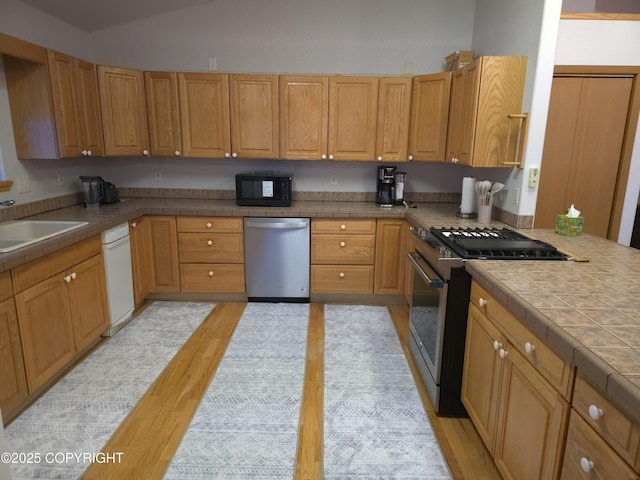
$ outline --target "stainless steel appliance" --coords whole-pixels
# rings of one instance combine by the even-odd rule
[[[395,190],[396,166],[378,166],[377,187],[376,200],[376,204],[383,207],[390,207],[395,205]]]
[[[293,174],[268,171],[261,172],[251,172],[241,173],[236,175],[236,203],[240,206],[290,206],[292,199],[292,190]]]
[[[84,197],[85,207],[93,207],[98,206],[101,204],[109,204],[118,202],[119,198],[117,188],[112,183],[104,181],[101,176],[80,176]]]
[[[406,182],[406,178],[407,172],[396,172],[395,179],[395,205],[403,205],[404,201],[404,190]]]
[[[548,243],[530,239],[510,229],[475,229],[433,228],[429,230],[417,229],[412,230],[413,251],[409,255],[413,269],[413,285],[410,318],[410,328],[411,336],[409,348],[436,413],[441,416],[467,416],[466,410],[460,401],[466,330],[471,278],[464,268],[465,259],[544,260],[567,260],[566,256]]]
[[[309,302],[310,227],[310,218],[263,218],[245,217],[244,222],[246,291],[249,301]]]

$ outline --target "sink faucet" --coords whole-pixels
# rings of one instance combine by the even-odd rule
[[[11,206],[15,204],[15,201],[13,200],[5,200],[0,202],[0,206]]]

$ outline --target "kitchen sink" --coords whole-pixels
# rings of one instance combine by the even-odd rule
[[[17,220],[0,223],[0,253],[6,253],[73,230],[88,224],[88,222],[80,221],[61,221],[39,220]]]

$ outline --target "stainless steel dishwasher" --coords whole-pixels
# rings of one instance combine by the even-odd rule
[[[244,222],[246,288],[249,301],[296,302],[309,302],[310,227],[310,218],[269,218],[245,217]]]

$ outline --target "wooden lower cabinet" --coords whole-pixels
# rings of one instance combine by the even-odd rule
[[[28,394],[22,349],[14,299],[10,298],[0,303],[0,407],[4,421],[9,421],[13,416],[21,402],[26,398]]]
[[[555,479],[559,476],[566,429],[570,407],[568,403],[558,391],[551,386],[507,339],[499,329],[472,303],[469,310],[462,390],[462,401],[486,446],[492,455],[497,467],[505,479],[523,480],[532,479]]]
[[[243,293],[245,290],[244,264],[180,264],[181,289],[185,292],[237,293]]]
[[[374,276],[374,267],[369,265],[343,265],[339,266],[331,265],[311,265],[310,274],[310,287],[312,292],[317,293],[371,293],[373,290]]]
[[[132,263],[132,270],[134,293],[134,302],[136,306],[141,304],[145,297],[150,293],[151,289],[152,267],[151,246],[149,236],[149,228],[150,222],[148,217],[139,217],[129,223],[130,239]]]
[[[375,260],[375,271],[374,294],[379,294],[402,295],[404,282],[404,270],[406,255],[405,242],[405,230],[407,223],[403,220],[393,220],[379,219],[377,222],[376,241]]]
[[[153,292],[176,292],[180,291],[176,218],[173,216],[148,216],[148,229],[151,263],[151,275],[150,290]]]

